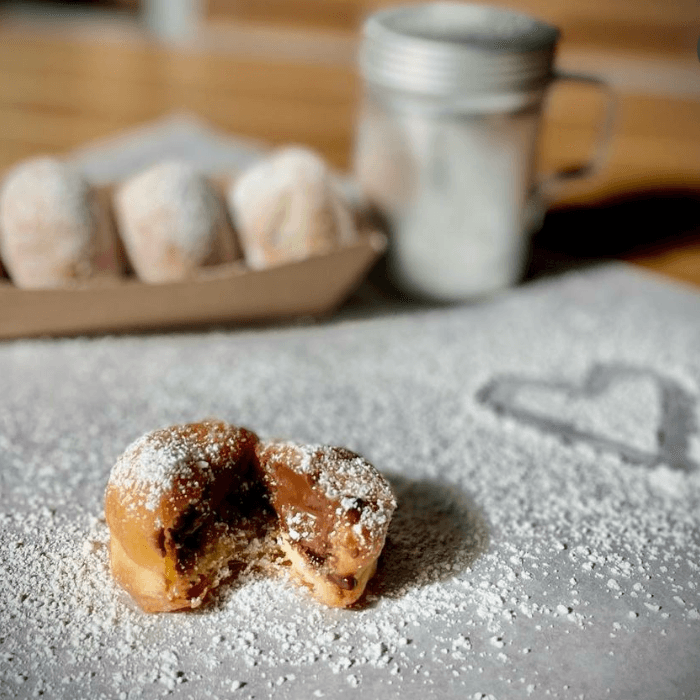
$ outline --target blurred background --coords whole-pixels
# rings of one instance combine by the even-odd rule
[[[7,1],[0,3],[0,170],[37,153],[62,153],[175,111],[194,113],[226,132],[256,138],[272,144],[304,143],[318,150],[337,168],[349,168],[360,83],[354,60],[362,18],[388,0],[119,0],[59,2]],[[565,69],[597,74],[610,81],[621,97],[610,161],[605,170],[562,191],[536,240],[540,253],[532,265],[547,268],[560,258],[623,257],[700,286],[700,64],[697,54],[700,20],[697,0],[507,0],[496,4],[537,15],[562,29],[557,65]],[[589,155],[602,102],[599,93],[585,86],[563,85],[551,91],[540,148],[540,169],[572,167]]]

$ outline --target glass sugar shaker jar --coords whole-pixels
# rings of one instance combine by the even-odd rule
[[[512,285],[521,278],[527,258],[530,234],[540,227],[549,190],[565,178],[586,175],[600,165],[609,143],[614,103],[607,86],[596,77],[555,72],[553,62],[559,32],[555,27],[526,15],[488,6],[449,2],[436,2],[385,9],[370,16],[364,26],[359,61],[364,84],[364,95],[357,126],[354,154],[354,172],[364,196],[385,217],[390,229],[389,270],[393,283],[411,295],[449,301],[483,297]],[[576,172],[540,178],[536,173],[536,148],[545,92],[555,80],[572,80],[591,83],[605,90],[609,99],[598,150],[590,162]]]

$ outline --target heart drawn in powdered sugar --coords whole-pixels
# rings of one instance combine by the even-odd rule
[[[649,466],[664,464],[675,469],[690,470],[700,467],[690,452],[690,438],[698,429],[695,411],[697,399],[676,381],[653,370],[621,364],[595,364],[580,384],[554,380],[542,380],[510,375],[495,378],[478,391],[477,400],[503,415],[507,415],[547,433],[555,434],[566,442],[579,441],[588,443],[599,449],[615,452],[629,461]]]

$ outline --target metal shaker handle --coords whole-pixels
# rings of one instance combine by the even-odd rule
[[[600,170],[605,164],[609,156],[610,146],[617,110],[618,97],[609,84],[601,79],[590,75],[556,71],[554,75],[554,81],[576,82],[592,85],[600,89],[606,95],[606,102],[605,113],[598,129],[598,143],[590,159],[586,162],[578,166],[558,171],[545,176],[540,184],[540,189],[547,197],[556,188],[563,185],[572,180],[587,177]]]

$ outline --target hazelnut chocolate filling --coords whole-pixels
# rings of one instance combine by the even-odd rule
[[[301,551],[303,552],[306,558],[316,566],[320,567],[326,562],[326,557],[319,554],[315,552],[310,548],[306,546],[300,546]]]
[[[290,467],[278,460],[271,460],[262,467],[262,477],[268,489],[271,504],[278,517],[280,530],[290,535],[292,540],[297,542],[308,559],[318,566],[322,566],[329,557],[329,538],[336,525],[335,512],[340,503],[323,497],[319,490],[315,487],[317,480],[313,474],[299,474]],[[306,521],[298,531],[291,524],[299,512],[306,515]]]
[[[175,555],[175,565],[178,572],[183,573],[192,568],[204,547],[207,531],[213,523],[214,519],[213,513],[202,512],[193,505],[189,505],[169,531],[170,542]]]
[[[254,527],[248,522],[259,515],[264,507],[264,495],[260,486],[250,482],[254,455],[250,449],[250,453],[237,460],[233,459],[230,469],[214,482],[210,483],[203,488],[201,498],[193,503],[189,503],[164,534],[162,551],[164,557],[168,551],[174,555],[176,571],[183,574],[193,569],[204,552],[210,550],[225,533],[243,531],[250,532],[257,531],[260,527]]]
[[[354,590],[357,585],[357,579],[353,576],[342,576],[330,574],[326,577],[333,583],[334,583],[342,589],[345,590],[350,591]]]

